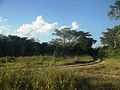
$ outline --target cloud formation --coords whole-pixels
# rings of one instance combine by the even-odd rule
[[[54,29],[57,27],[57,23],[51,23],[45,22],[42,16],[37,16],[36,20],[34,21],[30,24],[24,24],[21,26],[19,28],[15,33],[16,35],[21,36],[33,37],[37,34],[40,33],[44,33]]]
[[[79,24],[75,21],[73,22],[72,22],[71,26],[71,30],[78,30],[79,28]],[[62,26],[57,30],[60,30],[65,28],[69,28],[69,26],[64,25]]]
[[[9,31],[13,29],[9,29],[11,28],[11,26],[6,24],[8,20],[7,19],[7,18],[0,17],[0,34],[9,35],[16,35],[22,37],[34,38],[36,39],[40,38],[44,39],[45,37],[45,40],[49,39],[53,36],[51,36],[54,31],[54,29],[56,29],[60,30],[64,28],[71,28],[71,30],[78,30],[79,28],[79,24],[75,21],[71,23],[71,26],[65,26],[67,25],[59,26],[58,28],[58,23],[49,23],[44,20],[42,16],[37,16],[35,20],[29,24],[25,24],[21,25],[18,29],[14,31]]]

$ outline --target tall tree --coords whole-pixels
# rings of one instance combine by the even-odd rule
[[[88,32],[79,31],[75,30],[71,30],[70,28],[64,28],[60,30],[55,30],[55,33],[52,33],[55,35],[59,37],[60,38],[56,38],[54,41],[54,43],[58,43],[61,42],[59,43],[64,45],[65,44],[72,44],[73,47],[75,45],[78,44],[81,46],[79,47],[87,48],[91,47],[95,42],[96,44],[96,40],[95,40],[92,38],[91,37],[92,35]]]
[[[60,30],[55,30],[54,36],[55,35],[59,37],[57,38],[53,40],[52,39],[52,44],[56,44],[62,46],[61,48],[64,54],[65,52],[67,53],[71,53],[72,55],[74,51],[75,56],[77,54],[79,55],[83,53],[87,53],[88,51],[88,49],[92,48],[92,45],[96,43],[96,39],[95,41],[91,36],[93,36],[88,32],[73,30],[72,30],[69,28],[64,28]]]
[[[68,39],[70,36],[70,28],[64,28],[60,30],[56,29],[55,31],[56,32],[52,34],[55,35],[59,37],[60,38],[56,40],[60,40],[57,42],[61,42],[64,46],[69,40]]]
[[[107,29],[108,31],[107,32],[103,32],[103,37],[101,37],[101,40],[103,44],[109,46],[107,47],[116,48],[120,47],[120,25],[116,26],[115,27],[111,29]]]
[[[113,52],[111,55],[114,54],[115,55],[120,54],[120,25],[116,26],[114,28],[108,29],[107,28],[108,31],[107,32],[103,32],[103,37],[101,37],[101,40],[102,44],[108,47],[108,53]]]

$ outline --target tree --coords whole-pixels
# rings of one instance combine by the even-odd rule
[[[56,29],[55,31],[56,32],[52,34],[55,35],[59,37],[61,39],[57,39],[58,42],[61,42],[64,46],[69,40],[68,39],[70,36],[70,28],[64,28],[60,30]],[[55,39],[55,41],[56,41],[56,40]],[[60,41],[58,41],[58,40],[59,40]]]
[[[103,37],[101,37],[102,44],[106,45],[111,48],[118,48],[120,45],[120,25],[116,26],[114,28],[110,29],[108,27],[107,31],[108,30],[107,32],[103,32]]]
[[[103,32],[103,37],[101,37],[101,41],[103,45],[108,47],[108,51],[109,55],[120,55],[120,25],[116,25],[118,26],[113,27],[115,28],[107,29],[108,31],[107,32]]]
[[[95,41],[91,36],[93,36],[88,32],[73,30],[72,30],[69,28],[64,28],[60,30],[56,29],[55,31],[56,32],[52,34],[57,36],[59,37],[53,40],[52,41],[51,43],[55,45],[55,44],[59,45],[59,49],[60,48],[63,50],[59,50],[62,51],[65,55],[65,53],[70,54],[80,55],[81,54],[87,54],[88,50],[88,49],[92,48],[92,45],[96,43],[96,39]]]
[[[120,0],[116,0],[113,6],[112,4],[110,7],[110,12],[109,10],[108,15],[112,20],[113,18],[117,20],[120,19]]]
[[[91,37],[92,35],[88,32],[79,31],[75,30],[71,30],[70,28],[64,28],[60,30],[57,30],[56,28],[55,33],[52,34],[57,36],[59,37],[55,39],[54,38],[53,43],[57,43],[65,45],[65,44],[69,45],[72,44],[73,46],[77,44],[79,44],[81,47],[86,48],[91,47],[95,42],[96,44],[96,40],[95,40],[92,38]]]
[[[22,38],[17,36],[13,36],[11,35],[5,36],[1,34],[0,35],[0,56],[21,56],[34,55],[38,55],[44,53],[40,51],[43,51],[40,49],[44,49],[43,52],[45,49],[47,47],[44,47],[46,46],[39,43],[34,41],[36,40],[32,39],[27,39],[26,37]]]

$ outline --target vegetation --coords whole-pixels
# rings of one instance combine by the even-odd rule
[[[106,54],[109,56],[117,56],[118,55],[119,57],[120,53],[120,25],[116,26],[114,28],[110,29],[109,28],[107,32],[103,32],[103,37],[101,37],[101,40],[103,44],[106,48]]]
[[[93,48],[92,45],[96,43],[96,40],[93,39],[91,34],[88,32],[79,31],[75,30],[71,30],[70,28],[56,29],[53,35],[56,35],[57,37],[51,41],[42,43],[38,42],[33,39],[29,39],[25,37],[12,36],[12,35],[5,36],[1,34],[0,35],[0,90],[120,90],[120,25],[117,25],[113,28],[108,28],[106,32],[103,32],[103,36],[101,37],[101,41],[103,45],[103,46],[97,48]],[[111,18],[118,19],[116,20],[120,19],[120,0],[116,0],[115,4],[110,6],[111,10],[108,15]],[[104,61],[103,62],[103,58],[104,56]],[[106,55],[107,57],[106,59],[105,57]]]
[[[97,60],[96,55],[92,55],[94,54],[93,51],[95,51],[92,47],[92,45],[96,43],[96,39],[95,41],[91,36],[93,36],[87,32],[72,30],[69,28],[64,28],[60,30],[55,30],[54,36],[55,35],[56,35],[60,38],[53,39],[49,44],[48,42],[44,43],[40,44],[42,43],[37,42],[33,39],[28,39],[25,37],[21,38],[23,37],[13,36],[9,35],[9,36],[0,35],[0,56],[25,56],[42,55],[48,55],[61,56],[70,55],[68,56],[83,55],[88,55],[88,54],[92,56],[93,58],[93,60]]]
[[[112,28],[108,28],[107,31],[102,33],[104,35],[101,37],[101,41],[103,45],[102,53],[104,53],[104,55],[108,57],[112,57],[119,56],[120,54],[120,25],[117,25]],[[111,9],[108,13],[108,15],[111,19],[115,19],[116,20],[120,19],[120,0],[116,0],[114,3],[114,5],[111,5],[110,8]]]
[[[117,19],[116,20],[120,19],[120,0],[116,0],[114,4],[115,5],[111,5],[110,8],[111,9],[108,14],[109,17],[113,19]]]
[[[59,37],[60,38],[58,38],[54,40],[53,39],[53,44],[54,42],[54,41],[58,41],[56,42],[55,43],[58,43],[60,45],[64,45],[62,46],[69,45],[73,46],[77,45],[82,48],[85,49],[91,48],[92,45],[96,43],[96,42],[97,41],[90,37],[92,36],[89,32],[85,32],[81,31],[72,30],[69,28],[64,28],[60,30],[55,30],[55,33],[52,34],[55,35]]]
[[[107,32],[103,32],[103,37],[101,37],[101,41],[104,46],[104,51],[107,57],[108,55],[109,57],[113,56],[111,57],[115,56],[119,56],[120,54],[120,48],[119,50],[120,46],[120,25],[116,25],[116,26],[113,27],[115,28],[110,28],[106,29],[109,30]],[[113,19],[113,18],[117,20],[120,19],[120,0],[116,0],[113,6],[112,4],[110,7],[111,9],[109,13],[108,14],[109,17]]]
[[[11,57],[1,58],[1,60],[5,60],[8,62],[1,62],[0,65],[0,90],[119,90],[120,88],[120,75],[119,77],[120,72],[119,71],[120,67],[120,63],[119,59],[109,59],[105,61],[105,63],[98,64],[89,66],[73,66],[72,68],[68,66],[67,68],[60,66],[66,63],[73,62],[79,60],[79,61],[84,60],[89,60],[89,57],[67,57],[69,58],[64,57],[56,58],[56,64],[51,62],[52,61],[51,58],[53,57],[45,56],[33,56],[31,57],[15,57],[17,58]]]

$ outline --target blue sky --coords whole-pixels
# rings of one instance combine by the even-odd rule
[[[98,38],[102,35],[101,32],[106,31],[107,28],[111,28],[116,25],[120,23],[120,21],[110,20],[107,16],[107,14],[109,10],[109,5],[113,4],[115,0],[0,0],[0,16],[5,22],[3,26],[7,28],[7,32],[12,33],[17,33],[25,35],[29,35],[27,34],[32,33],[29,36],[36,32],[33,29],[35,28],[35,25],[41,24],[41,22],[39,22],[39,20],[43,21],[42,26],[44,25],[44,27],[42,27],[42,29],[46,28],[46,31],[40,31],[41,28],[40,27],[36,30],[37,34],[34,34],[33,37],[38,38],[42,41],[48,41],[52,38],[50,29],[58,28],[61,26],[65,25],[69,27],[74,27],[71,25],[73,22],[77,22],[78,25],[79,23],[79,30],[88,31],[93,35],[94,39],[97,39],[99,44],[100,39]],[[28,29],[32,29],[26,32],[24,31]],[[35,32],[33,32],[31,33],[32,30]],[[8,20],[5,20],[3,19],[7,19]],[[38,24],[37,21],[36,21],[38,19]]]

